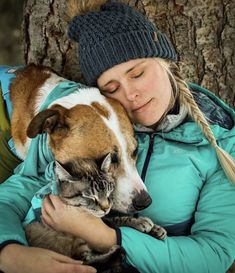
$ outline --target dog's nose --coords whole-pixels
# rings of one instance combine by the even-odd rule
[[[133,200],[132,204],[133,204],[134,209],[138,210],[136,211],[142,210],[148,207],[152,202],[152,200],[150,196],[146,191],[142,190]]]

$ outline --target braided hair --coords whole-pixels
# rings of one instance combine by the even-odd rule
[[[198,124],[206,138],[207,138],[209,142],[215,150],[221,165],[226,175],[231,182],[235,185],[235,162],[233,158],[224,150],[220,147],[218,145],[215,137],[206,118],[203,113],[200,109],[195,101],[193,96],[189,89],[188,85],[183,79],[180,73],[180,69],[176,63],[164,60],[165,59],[156,58],[159,64],[165,69],[169,76],[172,85],[173,93],[173,97],[169,107],[168,111],[172,108],[177,99],[181,105],[185,105],[187,108],[189,114],[194,121]]]

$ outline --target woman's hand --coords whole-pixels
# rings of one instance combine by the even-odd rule
[[[41,272],[48,273],[95,273],[96,271],[93,267],[82,265],[81,262],[72,259],[68,257],[49,250],[39,248],[29,247],[24,246],[16,244],[10,244],[5,246],[0,253],[0,269],[5,273],[43,273]]]
[[[44,198],[42,208],[42,221],[54,229],[61,231],[70,233],[84,240],[88,243],[94,248],[101,251],[106,250],[110,248],[116,244],[116,234],[115,230],[107,226],[100,218],[96,217],[84,210],[77,207],[67,205],[61,201],[61,200],[58,196],[50,195]]]

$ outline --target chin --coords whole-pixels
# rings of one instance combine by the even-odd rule
[[[101,218],[108,214],[110,210],[106,212],[102,211],[90,211],[89,209],[89,211],[92,215],[96,217]]]
[[[156,123],[152,122],[142,121],[136,121],[135,124],[140,124],[142,126],[146,127],[150,127],[150,128],[154,126]]]
[[[134,123],[137,123],[141,125],[146,127],[155,128],[159,122],[160,119],[158,117],[157,119],[153,119],[149,120],[150,119],[146,120],[138,120]]]

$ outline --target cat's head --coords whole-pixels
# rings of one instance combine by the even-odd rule
[[[108,213],[112,207],[113,204],[112,199],[113,199],[112,195],[115,188],[115,182],[111,176],[108,171],[111,160],[110,153],[100,162],[89,159],[81,159],[77,160],[72,163],[63,165],[56,161],[55,172],[57,179],[59,194],[60,198],[66,203],[70,205],[81,207],[88,211],[97,217],[102,217]]]

